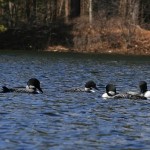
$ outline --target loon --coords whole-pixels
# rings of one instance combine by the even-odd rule
[[[116,90],[116,89],[115,85],[111,84],[107,84],[106,87],[106,94],[105,92],[102,96],[102,98],[114,98],[115,95],[117,95]]]
[[[43,93],[43,91],[40,86],[40,81],[39,80],[35,78],[32,78],[28,80],[26,87],[19,87],[13,88],[9,88],[5,86],[2,87],[2,89],[1,93],[15,92],[20,93],[30,93],[34,94]]]
[[[65,90],[65,92],[95,92],[95,90],[99,90],[98,89],[95,82],[91,80],[87,82],[86,83],[84,88],[74,88]]]
[[[113,98],[114,99],[122,99],[120,98],[129,99],[147,99],[142,95],[136,94],[132,94],[125,92],[127,93],[118,93],[117,94],[115,85],[111,84],[107,84],[106,89],[106,94],[105,92],[102,96],[102,98],[107,99]]]
[[[147,86],[147,82],[143,81],[140,81],[139,83],[139,87],[140,91],[138,92],[131,92],[133,91],[126,92],[130,95],[132,95],[132,97],[143,97],[143,99],[150,99],[150,91],[148,91]]]
[[[140,81],[139,84],[140,92],[141,96],[143,96],[148,99],[150,99],[150,91],[148,91],[147,86],[147,82],[143,81]]]

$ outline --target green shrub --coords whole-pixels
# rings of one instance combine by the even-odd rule
[[[0,25],[0,32],[3,32],[7,30],[7,29],[4,25]]]

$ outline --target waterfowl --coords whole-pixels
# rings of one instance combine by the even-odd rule
[[[116,86],[112,84],[107,84],[106,89],[106,94],[105,92],[102,96],[102,98],[107,99],[113,98],[114,99],[123,99],[121,98],[128,99],[146,99],[143,95],[137,94],[133,94],[125,92],[126,93],[117,93],[116,90]]]
[[[39,80],[35,78],[32,78],[28,80],[27,85],[26,87],[19,87],[13,88],[9,88],[5,86],[2,87],[2,89],[1,93],[15,92],[20,93],[30,93],[34,94],[43,93],[43,91],[40,86],[40,81]]]
[[[65,90],[65,92],[95,92],[95,90],[99,90],[98,89],[95,82],[91,80],[87,82],[86,82],[84,87],[83,88],[79,87],[80,88],[74,88]]]
[[[144,81],[140,81],[139,84],[140,92],[141,96],[143,96],[148,99],[150,99],[150,91],[148,91],[147,84],[148,83]]]
[[[114,97],[117,93],[116,94],[116,89],[115,85],[111,84],[107,84],[105,90],[106,88],[106,92],[102,95],[102,98],[114,98]]]

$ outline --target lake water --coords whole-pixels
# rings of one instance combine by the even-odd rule
[[[116,84],[118,91],[127,91],[129,90],[138,91],[138,82],[141,80],[146,80],[150,89],[150,57],[127,57],[111,55],[78,54],[68,53],[33,52],[1,51],[0,53],[0,84],[1,86],[5,85],[9,87],[21,86],[25,86],[28,79],[35,77],[40,80],[44,93],[35,95],[19,93],[0,93],[0,149],[6,150],[10,149],[21,150],[25,149],[26,150],[68,150],[72,149],[93,150],[99,149],[104,150],[119,149],[124,150],[131,149],[133,150],[150,149],[150,100],[130,100],[126,99],[110,100],[105,100],[100,97],[105,91],[105,85],[110,82]],[[74,93],[64,92],[64,90],[74,87],[84,87],[84,84],[89,80],[94,80],[100,89],[94,93]]]

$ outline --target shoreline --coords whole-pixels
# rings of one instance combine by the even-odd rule
[[[64,56],[69,57],[75,57],[79,58],[79,57],[83,58],[85,57],[98,58],[96,59],[102,58],[102,59],[104,58],[108,60],[126,60],[126,59],[130,61],[134,60],[143,61],[149,61],[150,59],[150,55],[135,55],[131,54],[115,53],[105,53],[103,52],[99,53],[87,52],[81,53],[83,52],[69,51],[63,51],[57,50],[59,51],[54,50],[56,51],[42,50],[25,50],[19,49],[21,50],[17,49],[15,50],[9,49],[5,50],[0,49],[0,55],[13,55],[17,54],[18,56],[22,55],[26,54],[24,55],[29,55],[34,56],[36,54],[38,56],[43,56],[41,55],[46,56],[44,55],[61,56],[61,54],[63,58]]]
[[[0,33],[0,41],[1,39],[0,49],[24,50],[29,51],[35,50],[39,51],[60,52],[86,53],[103,54],[116,54],[123,55],[150,56],[150,30],[146,30],[137,25],[133,25],[125,26],[126,25],[119,26],[119,23],[115,24],[109,24],[109,20],[107,23],[109,25],[103,28],[99,28],[98,23],[92,26],[84,22],[81,27],[82,22],[80,21],[73,25],[71,24],[63,24],[56,26],[54,23],[51,27],[47,26],[37,26],[21,28],[12,28]],[[70,26],[72,27],[70,30]]]
[[[43,50],[40,51],[49,52],[67,53],[71,53],[86,54],[99,54],[97,55],[101,54],[104,55],[102,54],[106,55],[104,54],[109,55],[116,55],[131,56],[150,56],[150,49],[149,52],[144,53],[138,50],[138,49],[134,50],[122,50],[120,49],[116,51],[117,50],[102,50],[98,51],[100,50],[94,51],[83,51],[71,49],[68,48],[63,46],[49,46],[47,49]],[[137,52],[138,51],[138,54]]]

